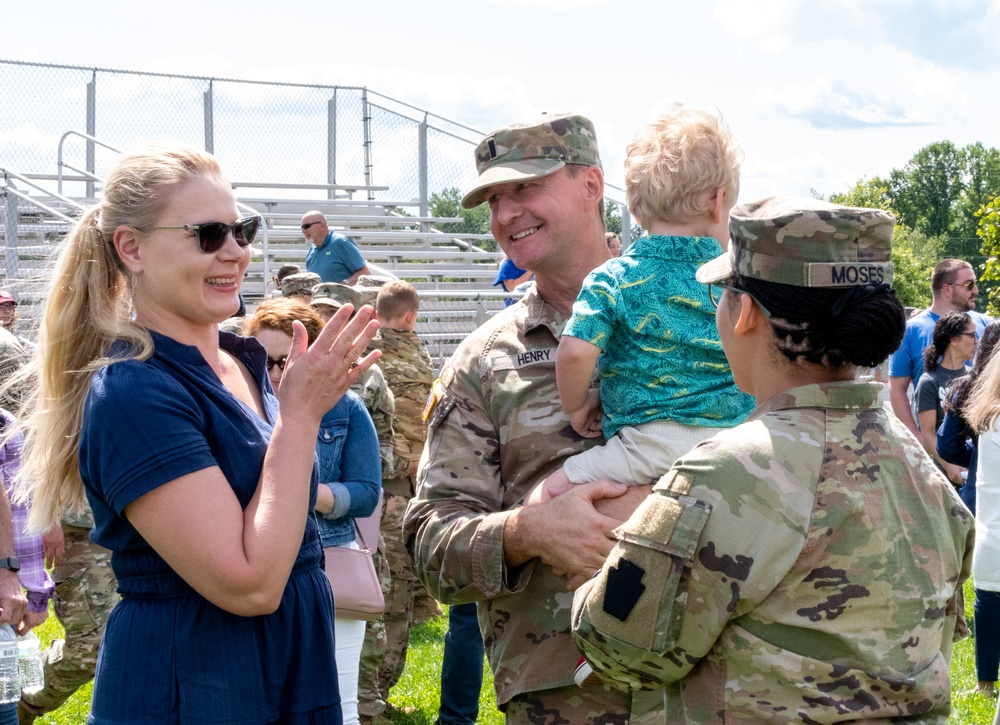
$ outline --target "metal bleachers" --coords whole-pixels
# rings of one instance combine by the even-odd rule
[[[309,244],[299,228],[302,213],[317,209],[325,214],[332,229],[353,239],[372,270],[410,281],[421,293],[422,303],[417,330],[439,366],[465,336],[502,308],[504,293],[491,286],[503,254],[482,249],[479,245],[492,239],[489,234],[461,234],[436,232],[434,225],[461,222],[459,218],[408,215],[402,207],[413,207],[413,202],[380,202],[352,198],[355,191],[370,191],[370,187],[342,185],[338,189],[350,192],[332,199],[312,198],[285,199],[266,196],[264,183],[234,183],[240,208],[260,213],[266,224],[253,247],[253,257],[244,279],[243,295],[249,309],[274,291],[273,274],[284,262],[303,265]],[[21,303],[19,332],[31,337],[54,257],[73,220],[94,199],[72,199],[46,189],[49,178],[33,178],[0,168],[0,253],[4,259],[0,285],[13,288]]]

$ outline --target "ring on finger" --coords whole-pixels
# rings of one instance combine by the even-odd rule
[[[349,365],[349,369],[352,370],[358,367],[358,362],[356,361],[352,361]]]

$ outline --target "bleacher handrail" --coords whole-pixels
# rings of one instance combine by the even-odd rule
[[[88,177],[93,181],[102,181],[98,177],[90,172],[79,169],[64,163],[63,158],[63,149],[64,143],[69,136],[78,136],[85,139],[89,142],[97,144],[116,153],[121,153],[120,150],[106,143],[95,137],[85,133],[72,130],[64,132],[60,138],[57,149],[57,173],[58,177],[57,190],[60,195],[62,194],[63,180],[62,170],[64,166]]]
[[[35,206],[49,214],[58,218],[63,221],[70,223],[75,223],[74,219],[64,214],[25,194],[20,193],[16,188],[9,186],[4,186],[5,193],[9,193],[26,202]]]
[[[6,181],[7,178],[14,178],[47,195],[55,197],[64,203],[81,211],[85,209],[83,205],[59,193],[55,194],[36,183],[24,175],[0,166],[0,172]],[[51,209],[39,201],[19,192],[15,187],[5,184],[5,188],[16,196],[44,209],[49,212],[62,217],[72,222],[72,218],[62,214],[55,210]]]

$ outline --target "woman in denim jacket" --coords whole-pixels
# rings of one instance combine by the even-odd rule
[[[354,519],[369,516],[378,504],[381,488],[381,468],[377,436],[372,421],[359,396],[350,391],[321,419],[317,442],[320,482],[314,514],[323,546],[342,546],[356,548]],[[292,321],[297,320],[305,326],[311,344],[322,328],[323,322],[313,309],[300,300],[280,298],[261,303],[247,325],[247,333],[258,339],[267,351],[268,374],[275,389],[279,387],[286,357],[291,346]],[[358,724],[357,700],[359,662],[365,629],[365,621],[335,617],[336,658],[344,725]],[[334,599],[336,603],[336,585],[334,581]]]

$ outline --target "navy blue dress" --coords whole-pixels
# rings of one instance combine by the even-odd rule
[[[267,415],[265,421],[226,389],[197,349],[152,332],[156,353],[146,362],[131,360],[104,367],[95,374],[85,406],[79,454],[81,473],[94,515],[93,541],[110,549],[121,600],[110,616],[98,659],[89,723],[251,723],[306,723],[341,724],[334,646],[332,591],[322,569],[322,552],[314,519],[308,516],[302,544],[276,613],[245,618],[225,611],[204,599],[176,574],[124,517],[124,507],[144,494],[183,475],[214,466],[219,466],[244,508],[257,488],[265,453],[278,412],[265,369],[266,353],[256,340],[220,332],[220,346],[241,361],[257,380]],[[309,507],[315,503],[317,477],[314,469]]]

